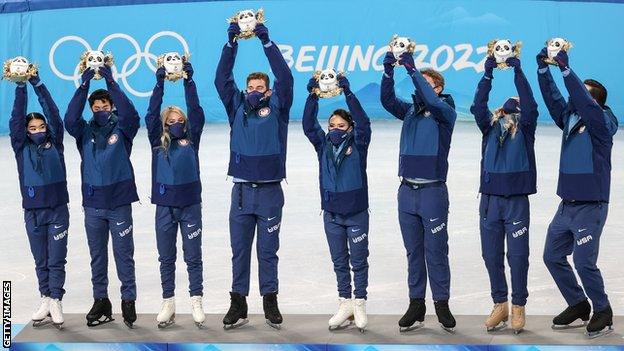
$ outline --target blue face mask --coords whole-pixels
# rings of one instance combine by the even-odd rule
[[[264,98],[264,93],[256,91],[251,91],[253,92],[247,93],[246,99],[252,109],[258,108],[261,102]]]
[[[28,135],[28,136],[33,143],[38,146],[44,143],[47,137],[47,136],[46,132],[39,132],[35,133],[32,133]]]
[[[185,123],[183,122],[180,122],[169,125],[169,132],[173,139],[179,139],[184,137],[186,133],[185,130]]]
[[[93,120],[97,125],[101,127],[107,124],[110,118],[111,112],[107,111],[98,111],[93,114]]]
[[[513,98],[509,98],[504,104],[503,107],[503,111],[507,114],[513,114],[518,113],[520,112],[520,108],[519,101]]]
[[[331,130],[330,130],[328,134],[331,142],[335,147],[339,146],[345,139],[348,133],[347,131],[336,128]]]

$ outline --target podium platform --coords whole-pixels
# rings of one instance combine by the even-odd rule
[[[624,337],[618,327],[624,328],[624,317],[617,316],[614,321],[615,330],[611,334],[595,339],[588,339],[584,334],[584,328],[555,331],[550,328],[551,316],[529,316],[525,331],[516,336],[511,329],[487,333],[483,324],[485,316],[456,316],[458,324],[454,333],[446,332],[440,328],[435,316],[427,315],[424,328],[399,334],[397,323],[400,316],[392,315],[369,315],[369,326],[363,334],[353,327],[338,331],[329,331],[327,327],[328,315],[285,315],[281,331],[268,327],[262,315],[250,315],[249,323],[239,328],[225,331],[222,327],[222,315],[207,315],[204,329],[198,329],[194,324],[190,315],[177,315],[175,324],[165,329],[157,329],[156,314],[140,314],[133,330],[127,328],[119,315],[114,315],[115,321],[98,327],[87,328],[84,315],[68,314],[63,329],[59,331],[51,325],[35,329],[29,323],[13,339],[12,350],[164,350],[202,350],[206,351],[227,350],[297,350],[317,351],[324,350],[374,351],[379,350],[590,350],[624,350]]]

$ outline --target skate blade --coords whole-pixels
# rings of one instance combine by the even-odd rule
[[[54,327],[58,330],[62,330],[64,322],[63,324],[63,322],[61,323],[52,323]]]
[[[203,323],[205,322],[195,322],[196,327],[199,329],[204,329],[204,325]]]
[[[103,316],[103,319],[100,319],[92,321],[88,321],[87,324],[88,327],[96,327],[101,325],[106,324],[115,320],[115,319],[111,317]]]
[[[223,328],[226,330],[229,330],[238,328],[248,323],[249,322],[248,319],[244,318],[246,319],[238,319],[240,320],[233,324],[224,324]]]
[[[130,322],[126,320],[124,320],[124,324],[130,329],[134,329],[134,327],[133,322]]]
[[[454,334],[455,332],[455,327],[445,327],[444,325],[440,324],[441,328],[445,331],[449,333]]]
[[[424,322],[417,321],[416,323],[411,326],[407,327],[399,327],[399,332],[403,333],[419,329],[423,327],[424,327]]]
[[[508,326],[506,321],[502,321],[502,322],[497,325],[498,326],[490,327],[486,327],[487,332],[496,332],[504,329]]]
[[[268,325],[273,328],[277,330],[281,330],[281,324],[274,323],[268,320],[266,320],[267,325]]]
[[[349,327],[354,324],[353,320],[349,319],[348,320],[339,325],[333,325],[335,326],[330,325],[329,328],[330,331],[336,331],[345,329]]]
[[[578,324],[558,325],[553,324],[551,327],[554,330],[563,330],[579,328],[587,326],[588,322],[589,321],[582,321],[582,323]]]
[[[607,327],[599,331],[591,332],[586,332],[587,337],[590,339],[592,339],[607,335],[613,332],[613,327],[611,326],[607,326]]]
[[[35,328],[39,328],[47,325],[52,323],[52,322],[51,318],[48,317],[42,320],[33,320],[32,322],[32,326]]]
[[[513,331],[515,335],[518,335],[524,331],[524,329],[522,328],[518,329],[514,329],[514,331]]]
[[[359,332],[363,334],[364,333],[366,332],[366,327],[358,327]]]
[[[175,321],[173,320],[168,320],[170,321],[160,322],[159,321],[158,325],[157,325],[159,329],[164,329],[169,327],[174,324],[175,324]]]

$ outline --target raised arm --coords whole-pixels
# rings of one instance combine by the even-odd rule
[[[508,65],[514,68],[514,83],[516,87],[520,101],[519,101],[521,113],[521,117],[519,123],[533,132],[536,128],[538,116],[538,106],[533,95],[532,90],[526,77],[524,74],[520,65],[520,60],[516,58],[509,58],[507,61]]]
[[[105,65],[99,68],[100,73],[106,82],[107,88],[111,96],[113,103],[117,110],[118,120],[118,126],[129,140],[133,140],[136,135],[140,126],[140,117],[136,109],[130,100],[113,78],[112,72],[109,66]]]
[[[93,77],[95,73],[93,69],[89,68],[82,73],[82,83],[76,90],[69,104],[64,118],[64,122],[67,132],[75,138],[80,138],[83,134],[87,124],[82,115],[83,113],[90,85],[90,81]]]
[[[546,48],[543,48],[541,52],[536,56],[538,67],[538,81],[543,99],[555,124],[561,129],[565,127],[564,114],[567,106],[566,102],[555,83],[549,68],[547,64],[543,61],[547,57]]]
[[[487,76],[483,76],[478,84],[473,103],[470,108],[471,113],[474,115],[477,125],[483,134],[487,133],[491,127],[491,120],[492,114],[488,107],[489,96],[492,86],[492,79]]]
[[[200,103],[196,85],[192,77],[194,72],[192,66],[188,61],[184,65],[184,69],[187,74],[187,79],[184,80],[185,97],[187,108],[187,112],[190,124],[190,137],[192,142],[196,148],[199,147],[201,136],[205,122],[205,115]]]
[[[156,72],[156,76],[157,82],[153,90],[150,98],[149,105],[145,118],[145,122],[148,134],[148,138],[152,147],[160,146],[160,138],[162,134],[162,123],[160,119],[160,115],[162,108],[162,104],[164,92],[164,80],[166,72],[164,67],[160,67]]]
[[[27,91],[25,83],[18,83],[18,84],[15,90],[15,97],[11,117],[9,121],[10,137],[13,150],[17,153],[22,149],[26,142],[27,135],[26,128]]]
[[[30,78],[29,81],[33,86],[35,92],[38,98],[39,103],[42,108],[43,114],[45,115],[52,139],[57,149],[63,150],[63,141],[64,133],[63,122],[60,116],[59,110],[50,93],[45,85],[41,81],[37,73],[37,75]]]
[[[217,68],[215,79],[215,86],[221,100],[226,110],[230,126],[233,124],[236,112],[241,103],[243,103],[241,91],[238,88],[234,80],[233,69],[236,57],[238,46],[235,38],[240,29],[237,24],[233,23],[228,29],[229,40],[223,48],[222,53]]]
[[[312,91],[318,84],[315,78],[311,78],[307,87],[308,87],[309,94],[305,105],[302,120],[302,124],[304,133],[319,154],[321,152],[325,141],[325,133],[317,120],[318,110],[318,96],[314,93]]]
[[[396,60],[391,52],[388,52],[385,57],[383,62],[384,70],[382,77],[380,92],[380,97],[382,105],[385,109],[395,117],[401,120],[403,120],[406,114],[413,104],[408,103],[396,97],[394,86],[395,85],[393,77],[394,75],[394,64]]]
[[[355,123],[355,143],[367,147],[368,147],[371,139],[371,133],[372,133],[370,120],[354,93],[350,90],[350,85],[346,77],[343,76],[339,78],[339,85],[343,90],[348,108],[352,116]]]
[[[273,90],[278,97],[282,108],[288,109],[291,107],[293,100],[293,90],[294,80],[291,71],[286,62],[277,45],[269,39],[268,29],[262,24],[257,24],[254,30],[257,36],[261,41],[272,71],[276,78],[274,84]],[[279,114],[282,116],[288,116],[288,114]]]

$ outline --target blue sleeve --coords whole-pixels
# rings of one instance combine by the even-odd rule
[[[264,46],[264,52],[268,59],[272,71],[275,76],[275,80],[273,89],[275,94],[277,94],[282,108],[289,110],[293,101],[293,89],[294,81],[292,73],[278,47],[275,43],[271,41]],[[279,115],[288,117],[288,114],[281,114]]]
[[[583,122],[587,127],[590,134],[604,140],[610,140],[613,135],[613,129],[610,118],[607,116],[602,108],[593,98],[589,93],[584,84],[570,68],[567,76],[564,71],[564,82],[569,93],[572,102],[577,109],[580,117]]]
[[[64,119],[65,128],[70,135],[77,139],[81,138],[84,133],[87,123],[83,118],[82,114],[84,109],[87,98],[89,88],[88,84],[83,84],[78,87],[68,106]]]
[[[121,89],[117,83],[113,81],[114,82],[107,82],[107,87],[117,111],[118,117],[118,125],[122,131],[129,140],[133,140],[137,133],[140,126],[140,117],[136,109],[125,93]]]
[[[533,134],[534,134],[537,123],[538,115],[539,115],[537,102],[535,100],[532,90],[526,77],[522,70],[518,69],[514,75],[514,81],[520,101],[521,116],[519,123],[526,128]]]
[[[346,96],[346,101],[347,105],[355,123],[355,140],[356,144],[366,147],[368,147],[370,142],[372,133],[370,120],[360,103],[356,96],[352,92]]]
[[[18,85],[15,91],[15,97],[11,117],[9,123],[11,145],[15,153],[20,151],[25,145],[27,136],[26,127],[27,92],[27,89],[25,85],[22,86]]]
[[[317,118],[318,112],[318,96],[315,94],[309,94],[305,106],[302,119],[302,124],[304,133],[319,154],[321,152],[325,142],[325,133],[318,122]]]
[[[233,47],[228,44],[223,47],[221,57],[218,64],[215,79],[215,86],[227,113],[230,126],[232,126],[238,108],[242,102],[242,94],[236,85],[233,74],[233,69],[236,57],[238,46],[236,43]]]
[[[162,133],[162,124],[160,117],[164,92],[164,88],[161,84],[157,83],[153,90],[150,98],[148,110],[145,119],[146,127],[148,135],[148,138],[152,147],[160,146],[160,140]]]
[[[38,100],[45,116],[55,145],[57,149],[62,152],[63,150],[63,143],[64,131],[63,122],[60,116],[60,112],[49,91],[43,83],[41,83],[33,88],[38,97]]]
[[[491,120],[492,114],[488,106],[489,96],[492,86],[492,80],[484,76],[483,76],[478,84],[473,103],[470,108],[471,113],[472,113],[479,128],[483,134],[487,133],[491,127]]]
[[[382,106],[390,113],[395,117],[401,120],[403,120],[406,114],[409,110],[413,104],[403,101],[397,98],[395,94],[394,83],[393,77],[389,77],[385,73],[382,75],[382,79],[380,91],[380,95]]]
[[[425,105],[435,119],[440,123],[453,126],[457,117],[455,110],[448,104],[442,100],[429,84],[418,70],[414,70],[410,75],[417,91],[422,98]]]
[[[196,85],[193,79],[188,80],[184,80],[185,100],[186,98],[187,111],[190,124],[190,137],[193,144],[198,149],[205,121],[205,115],[200,103]]]
[[[564,114],[566,110],[567,104],[555,83],[549,68],[548,67],[538,71],[538,81],[541,93],[545,103],[554,122],[560,129],[564,129],[565,123],[564,118]]]

